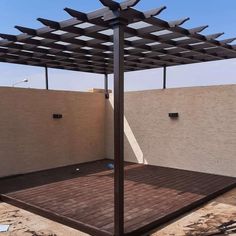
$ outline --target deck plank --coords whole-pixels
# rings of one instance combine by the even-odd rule
[[[9,178],[0,179],[0,191],[2,199],[18,206],[28,209],[37,213],[65,224],[95,235],[113,235],[114,222],[113,179],[113,171],[107,169],[106,165],[112,161],[107,160],[103,160],[94,162],[82,164],[45,171]],[[236,179],[234,178],[201,173],[140,164],[126,163],[125,168],[125,231],[127,235],[137,235],[158,226],[175,217],[236,186]],[[78,167],[81,171],[75,171]]]

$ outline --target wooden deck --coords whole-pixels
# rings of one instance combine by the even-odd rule
[[[103,160],[95,162],[60,168],[53,170],[44,171],[21,176],[17,176],[0,180],[0,187],[1,199],[12,204],[88,233],[92,235],[113,235],[113,171],[107,169],[106,165],[112,161]],[[125,178],[125,231],[127,235],[140,235],[161,225],[174,218],[227,191],[236,186],[236,179],[234,178],[199,173],[146,165],[126,163]],[[79,171],[75,170],[79,167]]]

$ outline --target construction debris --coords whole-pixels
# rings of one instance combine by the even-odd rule
[[[191,212],[167,225],[166,225],[153,234],[153,236],[221,236],[225,235],[236,236],[236,189],[235,189],[219,197],[200,208]]]
[[[10,226],[11,225],[0,225],[0,233],[3,233],[8,231]]]

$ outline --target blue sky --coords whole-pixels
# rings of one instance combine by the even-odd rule
[[[182,0],[175,1],[173,0],[141,0],[137,7],[139,10],[147,10],[164,5],[168,7],[159,17],[166,20],[173,20],[185,17],[191,17],[190,21],[183,25],[188,28],[204,25],[210,26],[203,34],[210,34],[220,32],[225,32],[225,35],[221,37],[222,39],[236,36],[236,0],[200,0],[196,1]],[[36,20],[39,17],[60,21],[70,17],[62,9],[68,7],[87,12],[95,10],[101,6],[98,0],[31,0],[0,0],[0,33],[18,34],[18,31],[13,27],[17,25],[36,28],[43,26]],[[220,84],[236,84],[236,60],[229,60],[227,61],[206,63],[185,66],[173,67],[168,69],[168,87],[194,86]],[[53,89],[78,90],[86,90],[92,87],[103,87],[103,76],[85,73],[49,69],[50,79],[50,87]],[[40,68],[25,66],[0,63],[0,86],[10,86],[15,82],[28,78],[30,83],[19,85],[25,87],[44,88],[44,70]],[[136,90],[161,88],[162,80],[162,69],[128,73],[124,76],[126,80],[125,84],[126,90]],[[112,77],[110,77],[110,83],[112,83]]]

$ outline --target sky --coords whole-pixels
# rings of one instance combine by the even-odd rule
[[[141,0],[136,8],[140,10],[149,10],[161,6],[167,6],[167,9],[158,16],[165,20],[173,20],[186,17],[190,17],[190,21],[186,22],[183,26],[187,28],[195,27],[209,24],[209,28],[204,31],[203,34],[211,34],[221,32],[226,32],[220,39],[236,37],[236,0],[199,0],[195,1],[183,0]],[[71,17],[63,10],[66,6],[80,11],[89,12],[102,7],[101,3],[97,0],[17,0],[0,0],[0,33],[20,34],[13,26],[18,25],[33,28],[38,28],[42,27],[41,23],[36,20],[38,17],[61,21]],[[167,71],[167,88],[198,86],[202,86],[226,84],[236,84],[236,59],[231,60],[203,63],[171,67]],[[50,89],[63,90],[85,91],[91,88],[102,88],[104,83],[102,75],[53,69],[49,69],[49,85]],[[19,87],[32,88],[45,88],[45,84],[44,69],[36,67],[2,63],[0,63],[0,86],[11,86],[15,83],[28,78],[29,83],[23,83],[18,85]],[[134,90],[157,89],[162,87],[162,69],[153,69],[153,70],[125,73],[125,88],[127,91]],[[113,79],[111,74],[109,77],[109,85],[112,90]]]

